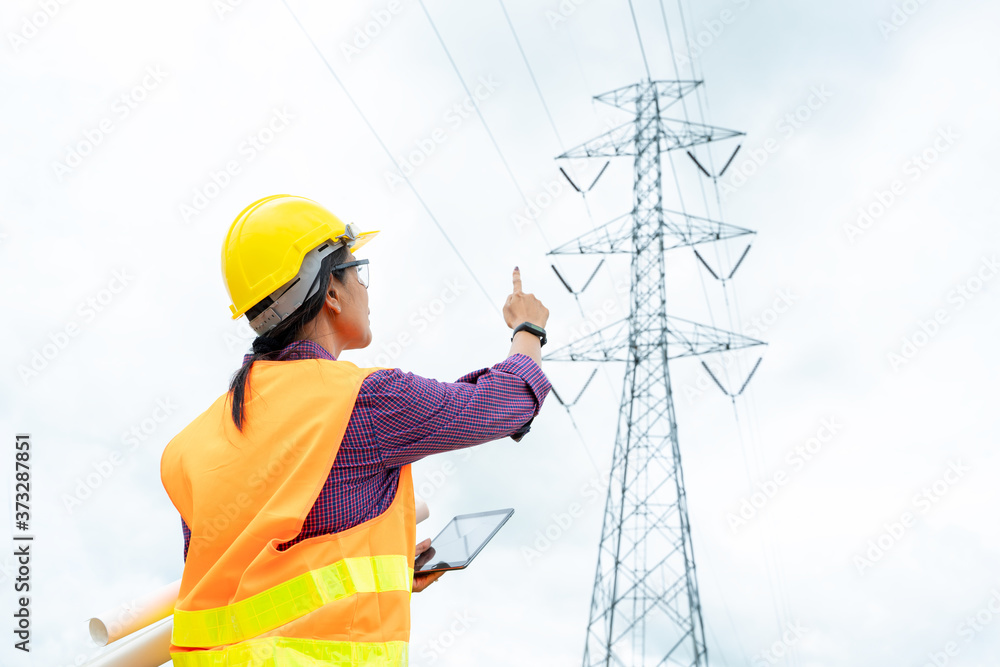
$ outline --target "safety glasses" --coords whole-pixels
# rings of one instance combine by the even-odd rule
[[[369,259],[361,259],[337,265],[331,268],[331,271],[353,267],[357,266],[358,281],[367,289],[369,285]]]

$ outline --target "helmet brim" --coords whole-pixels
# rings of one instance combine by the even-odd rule
[[[353,243],[350,247],[350,252],[355,253],[359,249],[366,244],[380,232],[380,230],[372,230],[374,231],[363,232],[358,235]]]

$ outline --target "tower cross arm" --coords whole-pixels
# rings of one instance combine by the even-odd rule
[[[630,356],[644,357],[658,351],[665,334],[667,341],[667,358],[672,359],[727,351],[767,344],[762,341],[737,333],[675,317],[668,316],[666,330],[662,331],[655,319],[647,319],[649,326],[631,325],[633,318],[627,317],[607,325],[566,345],[555,349],[543,356],[542,360],[563,361],[627,361]]]

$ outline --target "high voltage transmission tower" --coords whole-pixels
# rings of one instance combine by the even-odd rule
[[[630,315],[543,357],[548,360],[603,362],[624,361],[626,365],[584,653],[584,665],[660,665],[698,667],[708,664],[668,363],[669,359],[727,351],[762,344],[757,339],[667,315],[664,251],[753,234],[751,230],[664,208],[661,157],[667,152],[742,135],[735,131],[663,117],[664,110],[700,85],[701,81],[644,81],[594,97],[635,115],[632,120],[558,156],[562,158],[634,156],[633,211],[552,250],[548,254],[629,254],[631,258]]]

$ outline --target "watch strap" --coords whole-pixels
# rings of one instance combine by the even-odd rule
[[[529,322],[525,321],[515,327],[511,338],[512,342],[515,334],[522,330],[527,331],[539,337],[541,346],[544,346],[547,341],[547,337],[544,328]]]

